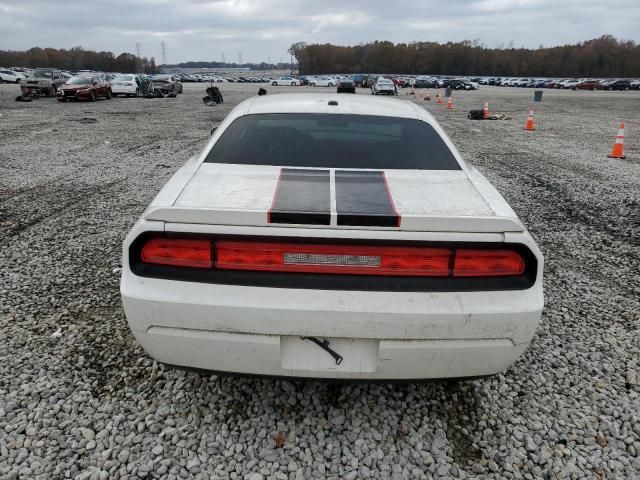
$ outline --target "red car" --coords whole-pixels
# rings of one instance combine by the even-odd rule
[[[572,87],[572,90],[582,89],[587,90],[591,90],[593,91],[602,89],[602,85],[599,81],[595,80],[586,80],[577,84]]]
[[[110,84],[104,78],[97,76],[78,76],[70,79],[63,85],[58,88],[58,100],[62,102],[70,100],[88,100],[93,102],[99,97],[110,99],[112,95]]]

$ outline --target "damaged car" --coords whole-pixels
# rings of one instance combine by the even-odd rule
[[[73,77],[58,89],[57,96],[58,100],[62,102],[77,100],[84,100],[94,102],[99,98],[111,99],[112,95],[110,83],[105,80],[107,79],[103,76],[81,76]]]
[[[52,97],[56,95],[57,89],[67,81],[71,76],[59,70],[48,68],[36,68],[31,72],[27,78],[23,78],[20,82],[22,93],[26,96],[36,93]]]
[[[157,361],[182,368],[270,376],[376,381],[482,377],[504,371],[526,351],[539,323],[543,306],[543,257],[532,236],[502,196],[481,173],[463,159],[433,116],[414,103],[361,95],[337,95],[333,93],[253,96],[233,109],[214,133],[203,151],[186,162],[163,187],[124,240],[120,289],[127,321],[140,345]]]
[[[177,76],[166,74],[160,74],[153,77],[154,88],[160,90],[165,94],[179,94],[183,92],[183,86],[180,80]]]

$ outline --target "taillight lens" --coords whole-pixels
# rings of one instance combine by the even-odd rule
[[[471,249],[457,249],[455,255],[453,273],[453,277],[482,277],[505,276],[515,276],[523,274],[525,269],[525,264],[524,260],[520,254],[511,250],[493,250]]]
[[[210,268],[213,266],[212,250],[212,242],[208,240],[190,239],[152,238],[143,247],[141,253],[141,260],[145,263],[185,267]]]
[[[222,269],[342,274],[426,276],[447,276],[449,271],[450,248],[375,247],[371,246],[311,245],[247,242],[221,241],[216,243],[216,268]]]
[[[469,248],[335,245],[240,241],[165,238],[151,238],[143,246],[139,256],[143,263],[170,266],[232,270],[367,275],[445,277],[493,277],[522,275],[525,271],[525,260],[521,254],[512,249],[479,249]]]

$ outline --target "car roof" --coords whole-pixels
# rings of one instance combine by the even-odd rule
[[[281,113],[327,113],[373,115],[390,116],[415,119],[420,118],[430,122],[425,116],[430,116],[426,111],[422,112],[417,109],[412,102],[395,99],[364,95],[346,95],[319,93],[293,93],[289,94],[276,94],[254,97],[245,102],[251,102],[247,106],[246,114]],[[338,105],[329,105],[330,101],[336,101]]]

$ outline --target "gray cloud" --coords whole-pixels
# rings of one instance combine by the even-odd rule
[[[429,40],[438,41],[479,40],[488,46],[507,45],[512,41],[515,46],[535,47],[577,42],[609,33],[623,39],[640,40],[640,4],[635,0],[566,0],[562,2],[547,0],[425,0],[415,2],[396,2],[388,0],[324,0],[313,2],[297,0],[65,0],[58,2],[40,0],[0,0],[0,49],[21,49],[37,46],[68,48],[79,45],[87,49],[135,52],[135,43],[140,41],[143,55],[160,58],[160,42],[165,40],[169,63],[191,60],[220,60],[224,52],[227,61],[237,61],[240,51],[244,61],[287,60],[287,46],[296,41],[356,44],[373,40],[410,41]]]

